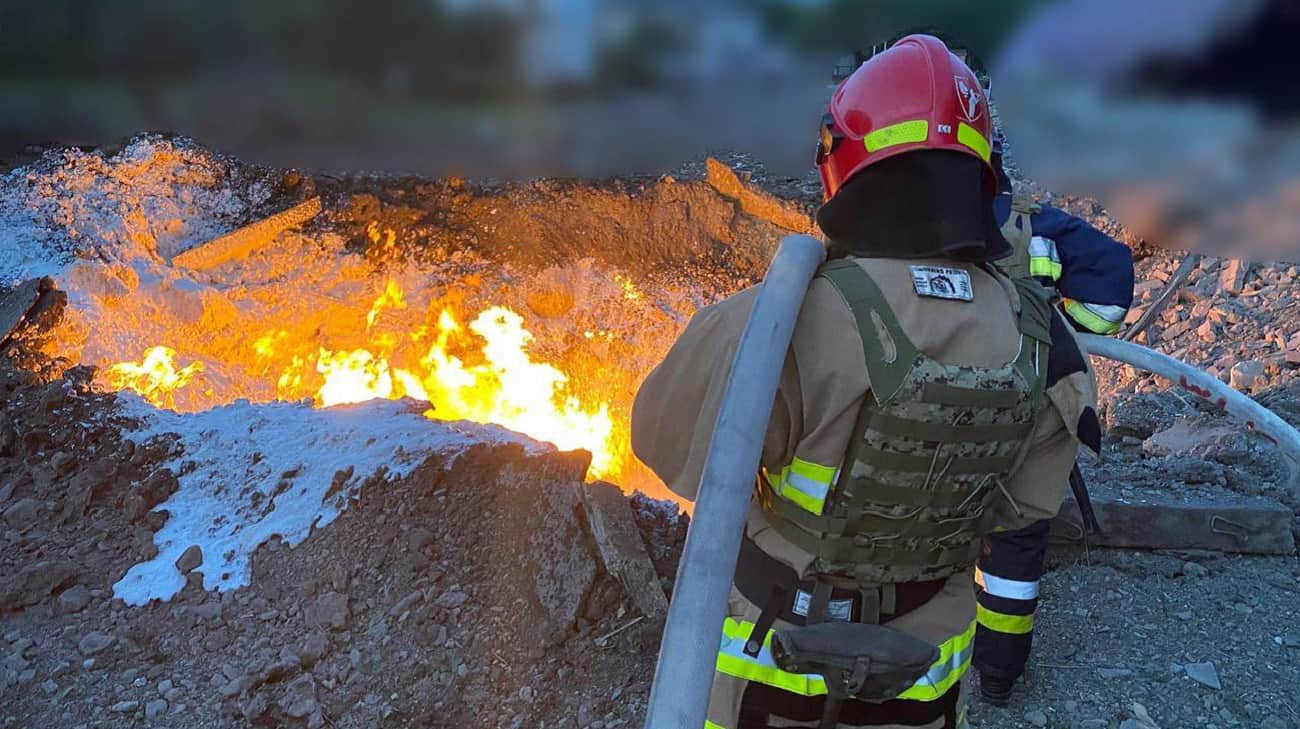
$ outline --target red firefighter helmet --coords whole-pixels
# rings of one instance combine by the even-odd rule
[[[935,37],[918,34],[899,39],[891,48],[870,58],[837,87],[823,120],[817,161],[826,200],[832,198],[849,179],[865,168],[886,158],[919,150],[949,150],[974,156],[986,163],[986,195],[991,198],[997,190],[996,176],[990,163],[991,123],[986,96],[974,72]]]

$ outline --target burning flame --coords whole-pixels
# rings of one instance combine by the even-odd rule
[[[374,332],[385,309],[406,309],[406,297],[397,283],[390,281],[366,314],[367,346],[353,349],[284,352],[286,332],[273,330],[250,342],[252,360],[262,363],[282,362],[279,373],[269,372],[280,398],[298,398],[307,387],[317,408],[382,399],[409,397],[430,403],[428,418],[493,423],[557,445],[561,450],[585,449],[593,455],[589,474],[594,478],[616,475],[620,465],[615,448],[614,425],[607,401],[588,403],[571,390],[569,375],[550,363],[534,361],[527,348],[534,339],[519,313],[499,305],[482,310],[465,328],[450,307],[441,307],[435,322],[403,333]],[[156,406],[175,408],[175,391],[187,385],[195,373],[203,370],[201,361],[177,370],[174,351],[166,346],[147,349],[143,363],[125,362],[108,367],[107,381],[114,388],[138,391]],[[422,356],[411,356],[398,345],[421,345]],[[628,295],[637,294],[629,281],[623,285]]]
[[[176,351],[168,347],[156,346],[147,349],[141,362],[122,362],[109,367],[106,374],[109,384],[116,389],[129,389],[138,393],[156,407],[175,409],[175,392],[188,384],[195,374],[203,371],[203,363],[197,361],[179,369],[175,365]]]

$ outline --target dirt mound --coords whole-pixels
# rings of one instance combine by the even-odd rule
[[[660,626],[637,618],[616,580],[604,573],[579,505],[586,455],[531,452],[519,444],[484,444],[447,456],[432,455],[399,479],[378,474],[346,491],[348,504],[333,522],[293,549],[275,537],[252,554],[249,584],[223,593],[203,590],[204,572],[220,555],[184,553],[177,561],[186,583],[172,600],[131,608],[114,596],[114,586],[131,567],[156,555],[155,534],[169,519],[167,498],[180,489],[176,475],[162,467],[187,447],[184,438],[155,436],[137,444],[123,435],[136,427],[116,397],[93,392],[84,369],[47,384],[22,371],[6,370],[4,411],[0,421],[0,586],[0,622],[7,642],[0,680],[6,726],[162,726],[297,725],[316,726],[562,726],[574,717],[608,726],[632,724],[644,706]],[[685,527],[672,506],[637,498],[634,510],[667,585]]]

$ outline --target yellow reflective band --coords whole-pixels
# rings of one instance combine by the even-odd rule
[[[1021,635],[1030,633],[1033,629],[1033,615],[1016,616],[1003,614],[986,608],[982,604],[977,606],[977,620],[979,624],[990,630],[1001,633]]]
[[[776,493],[809,512],[818,515],[822,514],[829,491],[837,476],[839,470],[832,466],[825,466],[801,459],[795,458],[791,464],[782,470],[778,476],[766,471],[765,478]]]
[[[1119,316],[1119,321],[1111,321],[1099,315],[1086,305],[1073,299],[1065,298],[1064,303],[1065,311],[1070,317],[1090,331],[1099,334],[1106,335],[1113,334],[1120,329],[1123,316]],[[1107,307],[1119,310],[1122,307]]]
[[[1062,264],[1053,260],[1049,257],[1043,257],[1031,256],[1029,260],[1029,272],[1030,276],[1039,277],[1046,277],[1050,278],[1054,281],[1059,280],[1062,274]]]
[[[919,679],[910,687],[899,695],[898,698],[922,701],[933,701],[941,698],[959,682],[969,667],[973,653],[973,645],[977,622],[973,620],[964,632],[949,639],[940,644],[940,657],[931,667],[927,674]]]
[[[928,137],[928,122],[924,119],[901,122],[872,131],[865,136],[863,141],[868,152],[875,152],[882,149],[903,144],[924,142]]]
[[[782,671],[776,664],[770,649],[772,635],[770,631],[764,638],[762,646],[757,656],[750,656],[742,651],[754,627],[754,623],[725,618],[721,644],[715,669],[720,673],[770,686],[803,696],[825,695],[827,691],[824,678],[815,674],[799,674]]]
[[[719,724],[717,724],[706,719],[704,725],[704,729],[727,729]]]
[[[765,637],[758,656],[752,657],[744,653],[743,649],[753,628],[753,622],[725,618],[716,671],[730,676],[760,683],[804,696],[826,695],[827,691],[824,678],[815,674],[799,674],[782,671],[776,664],[770,652],[771,632]],[[976,622],[972,621],[966,631],[939,644],[940,656],[927,673],[901,694],[897,698],[921,701],[933,701],[941,698],[958,683],[970,666]]]
[[[964,123],[958,123],[957,138],[958,142],[966,146],[976,152],[986,162],[990,160],[991,152],[989,140],[981,133],[972,127]]]

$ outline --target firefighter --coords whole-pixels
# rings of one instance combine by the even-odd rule
[[[1096,452],[1100,438],[1092,373],[1071,332],[1040,286],[1028,280],[1014,281],[991,264],[1011,251],[991,211],[998,180],[991,165],[990,122],[985,98],[973,73],[936,38],[915,34],[870,59],[839,86],[823,119],[818,157],[825,202],[817,216],[833,259],[817,273],[801,309],[771,412],[718,654],[706,728],[859,727],[963,727],[976,618],[973,571],[985,535],[997,527],[1019,528],[1056,514],[1080,442]],[[676,494],[694,500],[733,355],[756,294],[754,287],[701,310],[640,388],[632,412],[633,450]],[[904,685],[827,699],[830,672],[789,671],[784,641],[774,647],[773,636],[806,626],[837,628],[855,623],[878,626],[889,635],[924,641],[933,652]],[[865,684],[876,667],[858,662]]]
[[[1004,138],[1000,129],[993,130],[992,162],[999,179],[999,193],[994,201],[994,212],[1014,253],[998,263],[1011,276],[1031,277],[1054,292],[1069,322],[1079,331],[1105,335],[1117,334],[1131,304],[1135,278],[1131,250],[1081,219],[1059,209],[1013,193],[1012,183],[1003,166]],[[1015,682],[1024,672],[1030,651],[1041,576],[1044,570],[1049,528],[1048,521],[1040,521],[1022,529],[997,532],[989,537],[976,572],[979,604],[974,662],[980,676],[981,698],[995,705],[1008,704]]]

